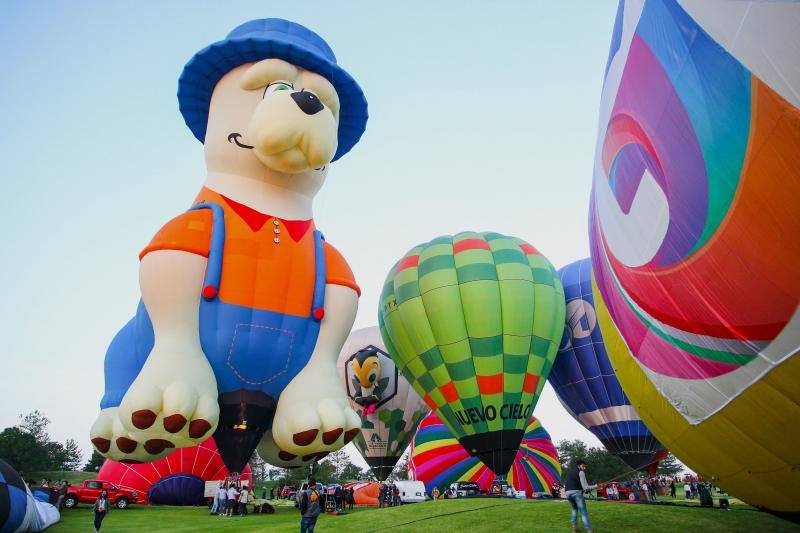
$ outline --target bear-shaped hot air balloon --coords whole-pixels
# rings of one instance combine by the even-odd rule
[[[596,436],[607,450],[621,459],[632,468],[639,470],[657,466],[663,447],[643,423],[623,391],[611,365],[597,320],[592,292],[591,259],[584,259],[570,264],[559,270],[559,276],[563,284],[566,302],[566,320],[564,337],[548,379],[560,401],[573,417]]]
[[[200,50],[185,66],[178,82],[179,108],[191,132],[204,146],[207,173],[195,197],[187,196],[187,209],[165,224],[140,254],[139,278],[142,297],[135,316],[113,339],[105,358],[106,388],[98,417],[91,430],[91,441],[99,452],[117,461],[150,462],[165,456],[175,449],[199,444],[213,434],[223,460],[233,472],[241,471],[264,436],[289,455],[322,457],[346,444],[358,431],[360,420],[349,406],[335,375],[336,358],[355,318],[360,290],[346,261],[314,225],[311,200],[324,183],[332,164],[355,146],[365,129],[368,105],[357,82],[340,66],[326,40],[302,25],[284,19],[254,19],[236,27],[227,37]]]
[[[601,100],[590,212],[590,240],[597,315],[615,372],[639,415],[657,438],[689,467],[749,503],[780,512],[800,513],[800,453],[794,428],[800,426],[800,280],[800,209],[800,70],[798,66],[800,3],[763,1],[725,2],[718,0],[638,0],[619,3]]]
[[[351,406],[361,416],[362,422],[361,430],[353,442],[378,480],[383,481],[388,477],[410,443],[419,424],[430,409],[401,373],[387,352],[378,327],[374,326],[352,331],[341,351],[338,364],[340,378],[350,400]]]
[[[520,239],[495,233],[462,232],[454,236],[443,236],[415,247],[396,263],[389,273],[380,298],[379,327],[389,352],[404,375],[467,451],[482,461],[498,476],[504,476],[512,465],[527,425],[554,360],[563,331],[565,303],[561,283],[551,263],[531,245]]]

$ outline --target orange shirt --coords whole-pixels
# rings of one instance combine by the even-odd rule
[[[310,315],[314,280],[314,255],[313,220],[291,221],[260,213],[204,187],[198,195],[195,203],[212,202],[221,206],[225,215],[225,240],[219,296],[223,302],[299,316]],[[140,254],[140,259],[150,252],[157,250],[180,250],[208,257],[212,224],[211,210],[202,209],[186,212],[174,218],[159,230],[151,242]],[[324,241],[326,272],[326,283],[349,287],[361,294],[349,265],[334,247]]]

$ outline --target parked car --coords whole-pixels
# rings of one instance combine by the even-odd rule
[[[616,485],[620,500],[629,500],[632,493],[632,488],[622,483]],[[608,498],[607,491],[607,487],[610,485],[601,485],[597,490],[597,496],[603,498]]]
[[[137,503],[139,499],[137,491],[120,487],[109,482],[96,480],[85,480],[81,486],[69,486],[64,501],[65,508],[74,508],[80,503],[93,504],[99,496],[102,490],[107,490],[109,501],[119,509],[125,509],[131,504]]]
[[[300,485],[300,490],[295,489],[287,498],[295,502],[297,502],[297,493],[308,489],[308,482],[304,481],[302,485]],[[324,488],[321,483],[317,482],[317,492],[325,499],[325,493]],[[320,504],[321,506],[324,502]]]
[[[296,486],[285,486],[278,492],[278,497],[282,499],[291,499],[290,496],[295,494],[298,490]]]

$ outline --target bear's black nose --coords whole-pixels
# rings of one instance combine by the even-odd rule
[[[305,91],[301,91],[291,94],[292,98],[301,110],[306,114],[311,115],[315,114],[324,109],[324,107],[320,100],[313,94]]]

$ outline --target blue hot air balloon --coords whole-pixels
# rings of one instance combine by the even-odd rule
[[[564,335],[549,380],[561,402],[571,415],[598,438],[607,450],[621,459],[632,468],[639,470],[655,465],[663,447],[642,422],[622,388],[611,365],[596,317],[592,292],[591,259],[583,259],[570,264],[559,270],[559,275],[563,285],[566,301],[566,321]]]

